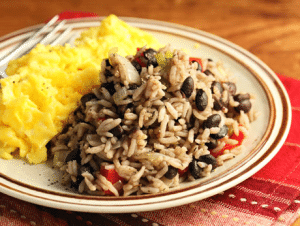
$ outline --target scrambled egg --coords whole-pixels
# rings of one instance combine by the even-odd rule
[[[114,47],[118,47],[118,53],[123,56],[135,54],[137,47],[141,47],[147,45],[148,47],[157,48],[161,47],[158,41],[150,34],[137,28],[132,27],[119,19],[115,15],[111,15],[102,21],[100,26],[84,31],[81,35],[75,42],[74,46],[67,44],[63,46],[38,45],[29,53],[20,58],[10,62],[6,71],[8,77],[0,80],[1,87],[0,94],[0,157],[7,159],[12,159],[15,155],[25,159],[30,163],[36,164],[43,162],[47,159],[47,150],[46,145],[55,135],[61,131],[67,118],[71,112],[75,110],[80,100],[81,96],[91,91],[95,86],[99,85],[99,74],[101,61],[108,56],[109,51]]]

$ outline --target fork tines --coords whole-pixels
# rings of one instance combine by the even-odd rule
[[[33,36],[28,39],[15,49],[7,55],[1,59],[0,64],[1,65],[3,65],[9,62],[12,58],[16,56],[20,56],[21,54],[26,52],[30,50],[39,42],[43,44],[45,44],[49,42],[53,36],[55,34],[62,28],[66,21],[64,20],[62,21],[53,28],[46,36],[41,39],[43,40],[38,39],[39,36],[46,32],[48,28],[52,26],[59,18],[59,17],[60,16],[56,15],[46,24],[36,32]],[[59,36],[60,40],[63,38],[60,36],[65,36],[68,31],[69,33],[72,28],[69,28]],[[57,43],[59,42],[54,42]]]

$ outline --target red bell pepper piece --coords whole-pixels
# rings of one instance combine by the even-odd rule
[[[135,59],[141,67],[146,67],[147,65],[141,61],[141,59],[137,57],[136,59],[135,57]]]
[[[230,139],[233,139],[238,141],[238,143],[234,145],[230,144],[226,144],[220,151],[216,152],[211,151],[211,155],[215,156],[213,157],[218,157],[218,156],[223,154],[225,150],[230,150],[241,145],[245,139],[246,137],[246,136],[242,130],[239,130],[239,134],[238,136],[233,133],[230,137]]]
[[[124,182],[124,178],[120,177],[116,170],[114,169],[106,169],[105,166],[101,166],[100,170],[100,174],[103,176],[114,185],[115,184],[120,182],[122,183]],[[105,192],[105,194],[110,195],[114,195],[111,191],[107,190],[103,192]],[[118,190],[120,194],[120,192],[122,191]]]
[[[180,177],[181,176],[187,172],[188,171],[188,167],[187,166],[184,170],[178,169],[178,173]]]
[[[142,67],[146,67],[147,65],[141,61],[142,60],[138,57],[134,59],[139,63],[139,65]],[[141,53],[141,57],[144,57],[144,53]],[[140,49],[141,48],[137,48],[137,53]]]
[[[194,61],[198,62],[201,67],[201,72],[203,72],[203,64],[201,59],[200,58],[196,58],[190,57],[189,60],[190,62],[194,62]]]

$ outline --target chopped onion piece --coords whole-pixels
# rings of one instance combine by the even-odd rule
[[[116,56],[116,60],[119,66],[119,69],[121,74],[121,78],[125,84],[126,81],[128,81],[128,84],[136,84],[140,85],[141,83],[140,75],[136,69],[129,60],[121,56],[117,55]]]

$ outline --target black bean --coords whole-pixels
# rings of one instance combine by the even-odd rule
[[[211,141],[205,143],[206,147],[207,145],[208,150],[210,150],[215,149],[218,145],[218,144],[217,140],[211,139],[213,140],[209,140]]]
[[[250,94],[248,93],[244,94],[238,94],[234,96],[234,100],[240,102],[245,100],[249,100],[250,98]]]
[[[209,58],[208,59],[207,58],[208,62],[213,62],[213,60]]]
[[[207,76],[212,75],[214,74],[209,70],[207,68],[203,73],[207,75]]]
[[[225,83],[228,87],[228,91],[230,95],[235,95],[236,93],[236,87],[235,83],[231,82],[227,82]]]
[[[218,82],[214,81],[211,86],[211,90],[214,95],[215,92],[214,91],[216,87],[219,91],[219,93],[222,93],[223,92],[223,88],[220,82]]]
[[[199,157],[199,161],[202,162],[206,162],[204,163],[210,164],[212,165],[212,169],[215,169],[217,166],[217,161],[215,157],[209,154],[205,155],[203,155]]]
[[[142,68],[142,66],[135,60],[134,60],[131,62],[134,67],[135,67],[139,74],[140,72],[141,74]]]
[[[250,101],[250,94],[248,93],[244,94],[238,94],[234,96],[234,100],[240,103],[239,104],[238,106],[234,108],[236,112],[244,111],[246,113],[250,111],[252,105]]]
[[[216,97],[214,97],[214,107],[213,105],[214,110],[222,110],[224,108],[228,108],[229,100],[229,94],[227,91],[227,96],[224,101],[223,97],[224,93],[223,94],[221,98],[219,99]]]
[[[213,109],[218,111],[221,110],[222,110],[223,106],[222,101],[221,100],[216,98],[215,96],[214,99],[214,104]]]
[[[199,89],[197,92],[195,99],[195,103],[198,110],[203,111],[204,111],[207,106],[208,102],[208,97],[204,90],[203,89]]]
[[[226,96],[224,100],[223,96],[224,98],[224,93],[220,99],[221,103],[222,103],[223,107],[228,108],[229,102],[229,92],[227,92],[227,98]]]
[[[116,91],[114,85],[114,83],[113,82],[109,82],[107,83],[103,83],[101,86],[108,90],[108,92],[111,94],[109,95],[113,95]]]
[[[112,66],[109,61],[109,59],[105,59],[106,67],[111,66]]]
[[[144,53],[144,57],[147,59],[149,59],[157,54],[157,51],[151,48],[149,48],[145,50]]]
[[[194,115],[191,115],[189,122],[187,124],[187,128],[190,129],[194,127],[196,119],[195,119]]]
[[[80,150],[81,149],[77,148],[73,150],[67,155],[67,156],[65,160],[66,163],[70,161],[77,160],[75,161],[79,164],[81,163]]]
[[[153,65],[154,67],[158,66],[157,60],[155,56],[157,52],[158,51],[153,50],[155,49],[150,48],[144,51],[144,57],[146,58],[148,62],[147,61],[147,66]]]
[[[221,116],[218,114],[214,114],[210,116],[203,122],[203,128],[207,128],[218,127],[221,121]]]
[[[189,165],[189,170],[192,176],[196,179],[198,179],[202,177],[201,174],[201,172],[204,170],[198,165],[198,161],[195,159],[193,159],[191,163]]]
[[[93,99],[97,99],[96,95],[92,93],[90,93],[83,95],[81,98],[81,103],[84,108],[86,107],[86,104],[87,102],[92,100]]]
[[[153,67],[157,67],[158,65],[156,58],[151,58],[153,59],[149,59],[147,63],[147,67],[150,67],[148,66],[153,65]]]
[[[244,113],[248,113],[250,110],[252,106],[252,105],[249,99],[244,99],[246,100],[242,100],[238,106],[234,108],[236,112],[244,111]]]
[[[106,69],[105,69],[104,73],[105,77],[112,77],[113,75],[113,74],[110,70]]]
[[[197,64],[197,69],[196,70],[200,71],[204,70],[203,69],[200,63],[194,60],[191,62],[194,63],[196,62]]]
[[[164,176],[168,179],[172,179],[177,175],[178,171],[178,169],[170,165],[168,167],[168,171],[166,172]]]
[[[221,139],[225,137],[227,135],[228,131],[228,127],[225,125],[223,125],[220,129],[220,131],[216,134],[210,134],[210,137],[217,140],[217,139]]]
[[[82,166],[81,166],[79,170],[80,175],[85,172],[88,172],[92,174],[94,171],[94,170],[90,165],[86,164]]]
[[[190,97],[194,89],[194,81],[192,77],[187,77],[184,81],[182,85],[181,90],[185,95],[188,99]]]
[[[78,190],[79,186],[82,181],[83,179],[84,181],[84,177],[80,175],[78,175],[76,180],[75,183],[72,179],[71,182],[70,187],[76,189],[74,190]]]
[[[109,131],[111,133],[116,137],[120,139],[122,136],[123,132],[123,128],[119,125],[115,127]]]

